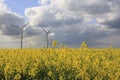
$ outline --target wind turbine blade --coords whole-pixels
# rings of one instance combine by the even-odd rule
[[[50,32],[50,30],[48,30],[47,33],[48,35]]]
[[[47,33],[47,30],[42,27],[41,27],[43,31]]]
[[[51,30],[50,28],[48,31],[49,33],[53,31]]]
[[[20,29],[20,27],[14,25],[10,25],[18,29]]]
[[[28,25],[30,23],[28,22],[22,26],[22,29]]]

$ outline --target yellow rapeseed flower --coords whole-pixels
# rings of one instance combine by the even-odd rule
[[[48,76],[52,77],[53,75],[52,71],[50,71],[46,74],[48,74]]]
[[[55,40],[52,41],[52,46],[56,47],[55,46],[57,45],[57,41]]]
[[[14,76],[14,80],[20,80],[21,79],[21,75],[19,73]]]

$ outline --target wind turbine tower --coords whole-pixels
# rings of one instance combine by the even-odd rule
[[[46,28],[41,27],[43,31],[44,31],[46,35],[45,34],[46,38],[45,36],[46,40],[46,48],[50,47],[49,46],[49,37],[48,39],[50,31],[51,30],[44,29]]]
[[[23,34],[24,30],[23,32],[24,28],[30,23],[27,23],[22,26],[21,27],[19,26],[11,25],[13,26],[19,30],[20,32],[20,47],[22,50],[23,46]]]

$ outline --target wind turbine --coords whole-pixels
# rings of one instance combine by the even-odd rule
[[[49,42],[48,36],[49,37],[50,30],[44,29],[46,28],[41,27],[41,29],[45,32],[46,36],[46,48],[50,47],[48,46]]]
[[[29,24],[27,21],[27,23],[20,27],[20,26],[11,25],[16,28],[20,31],[20,45],[22,46],[20,46],[22,50],[23,46],[23,32],[24,28]]]

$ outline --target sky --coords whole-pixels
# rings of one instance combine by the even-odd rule
[[[38,48],[45,47],[46,40],[45,39],[45,32],[40,28],[42,27],[45,29],[50,31],[49,38],[49,46],[51,46],[51,42],[54,40],[58,40],[58,45],[63,44],[68,47],[80,47],[80,44],[84,41],[86,41],[89,47],[107,47],[112,46],[116,48],[120,47],[120,0],[0,0],[0,48],[19,48],[20,46],[20,31],[16,28],[13,26],[21,27],[27,23],[28,22],[30,23],[24,28],[23,32],[24,36],[23,41],[23,46],[26,48]]]

